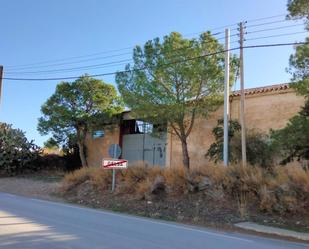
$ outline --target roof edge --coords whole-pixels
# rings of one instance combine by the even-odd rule
[[[278,84],[261,87],[252,88],[248,88],[243,91],[245,91],[245,95],[254,95],[263,93],[274,92],[283,91],[291,88],[290,83],[280,83],[282,84]],[[235,97],[241,95],[241,91],[239,90],[235,91],[234,90],[231,94],[231,96]]]

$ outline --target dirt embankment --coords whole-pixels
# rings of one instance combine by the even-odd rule
[[[60,198],[55,196],[54,194],[56,193],[58,188],[60,184],[59,181],[53,181],[39,180],[24,178],[11,177],[7,177],[5,178],[0,178],[0,192],[4,192],[14,194],[31,197],[49,200],[60,200]]]

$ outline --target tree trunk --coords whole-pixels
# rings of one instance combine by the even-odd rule
[[[187,142],[187,138],[186,137],[181,139],[182,149],[183,159],[183,163],[184,167],[188,170],[190,169],[190,160],[188,150]]]
[[[79,152],[80,160],[81,158],[82,167],[88,167],[88,166],[85,154],[85,146],[83,142],[78,142]]]
[[[77,130],[77,142],[79,149],[79,154],[82,165],[82,167],[88,167],[85,150],[85,146],[84,142],[86,134],[85,129],[81,128],[82,127],[77,127],[76,132]]]

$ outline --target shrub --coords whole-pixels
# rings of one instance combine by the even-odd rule
[[[220,161],[223,161],[223,148],[224,134],[223,119],[219,119],[217,122],[217,126],[213,128],[212,133],[215,138],[215,143],[211,144],[205,156],[216,163]],[[241,129],[241,127],[237,120],[230,120],[229,122],[229,126],[228,130],[229,134],[229,144],[235,133],[239,132]],[[235,159],[235,155],[231,153],[231,150],[229,150],[229,160],[232,162],[236,162],[238,158],[236,157]]]
[[[166,168],[163,173],[164,178],[166,183],[167,188],[167,192],[170,194],[177,195],[183,194],[188,192],[187,185],[187,181],[186,172],[184,168],[182,167],[179,167],[175,168]]]
[[[290,119],[287,125],[283,129],[272,131],[271,136],[273,143],[274,148],[279,154],[280,152],[282,159],[281,164],[287,164],[295,159],[299,161],[300,160],[309,160],[309,98],[305,104],[301,111],[295,116]]]
[[[164,198],[166,195],[181,199],[184,194],[195,194],[191,192],[205,192],[209,197],[219,195],[213,200],[218,200],[224,198],[224,196],[234,200],[234,204],[238,204],[240,214],[244,217],[248,214],[248,207],[255,207],[263,212],[284,214],[289,213],[304,213],[308,209],[309,203],[309,171],[299,166],[273,167],[272,171],[258,167],[243,167],[239,165],[232,165],[228,167],[210,165],[192,170],[188,173],[183,167],[173,168],[148,167],[142,164],[130,167],[126,170],[118,171],[117,176],[116,195],[127,195],[133,198],[141,199]],[[84,188],[86,182],[91,190],[98,194],[102,191],[110,190],[111,186],[111,171],[98,168],[82,168],[66,175],[63,181],[62,190],[65,194],[75,188]]]
[[[112,175],[110,170],[104,170],[100,168],[91,168],[93,167],[88,168],[84,167],[71,173],[66,174],[62,182],[61,192],[65,193],[66,192],[71,190],[79,185],[83,184],[84,182],[88,181],[90,185],[99,190],[105,190],[111,187],[111,179]]]
[[[39,147],[34,144],[33,141],[28,141],[25,136],[24,132],[19,129],[13,129],[11,125],[4,123],[0,123],[0,170],[5,173],[9,175],[14,175],[21,172],[26,169],[33,169],[33,163],[38,157],[40,153]]]
[[[131,193],[131,194],[135,193],[137,188],[138,188],[138,185],[146,180],[148,174],[148,170],[146,166],[142,164],[137,164],[136,166],[130,167],[126,170],[121,172],[122,177],[118,180],[120,187],[119,185],[120,190],[119,191],[123,193]]]
[[[275,153],[272,146],[268,135],[262,133],[256,130],[247,130],[246,137],[246,144],[247,160],[250,165],[257,166],[265,168],[271,168],[274,164]],[[231,139],[230,146],[231,153],[235,159],[235,163],[239,163],[241,160],[241,135],[239,132],[234,134],[236,135]]]
[[[260,166],[266,168],[270,168],[274,163],[274,150],[270,142],[270,138],[265,134],[262,133],[255,130],[247,130],[246,138],[247,154],[247,159],[250,165],[255,165]],[[240,131],[241,127],[237,120],[229,120],[229,161],[233,164],[238,164],[241,160],[241,136]],[[212,132],[215,138],[215,143],[211,144],[210,147],[205,156],[216,163],[223,160],[223,120],[219,119],[217,125]]]
[[[270,139],[267,135],[255,130],[247,130],[246,138],[247,154],[247,159],[250,165],[255,165],[260,166],[266,168],[270,167],[274,164],[274,160],[275,154],[272,145],[271,147]],[[241,132],[240,134],[241,127],[237,120],[230,120],[229,123],[229,161],[234,164],[240,163],[241,159]],[[223,122],[220,118],[217,125],[212,132],[214,136],[216,141],[210,147],[208,151],[205,156],[216,163],[223,160]]]

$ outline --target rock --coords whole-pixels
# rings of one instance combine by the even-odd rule
[[[165,193],[166,186],[165,185],[165,181],[163,177],[161,176],[157,176],[154,181],[152,185],[150,190],[151,194],[158,195],[164,193]]]
[[[185,217],[182,215],[178,215],[176,219],[179,221],[183,221]]]
[[[198,222],[199,221],[199,217],[194,217],[193,220],[193,222]]]
[[[213,185],[209,177],[205,176],[194,176],[192,177],[187,179],[188,181],[188,191],[191,192],[195,192],[202,191],[212,186]]]
[[[211,187],[212,185],[212,181],[208,178],[210,177],[204,176],[199,179],[198,188],[199,191],[206,190],[204,189]]]

